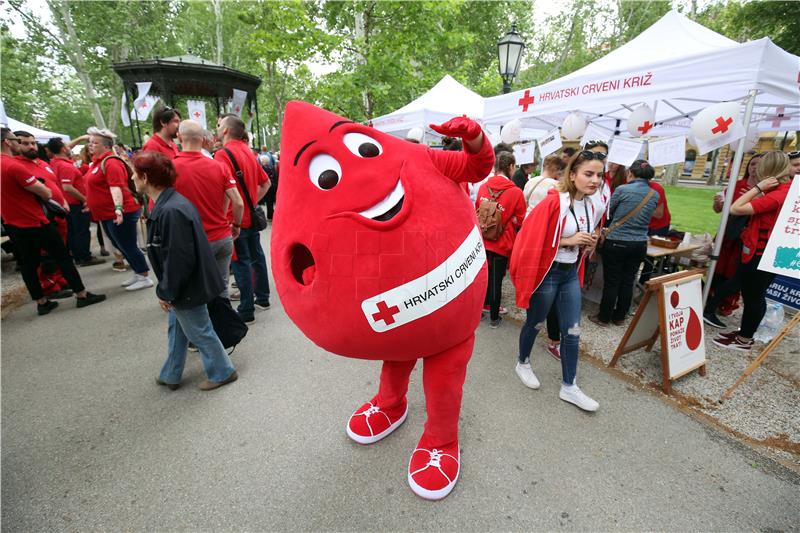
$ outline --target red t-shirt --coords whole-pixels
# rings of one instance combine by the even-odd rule
[[[33,162],[28,165],[23,165],[18,158],[0,154],[0,209],[4,223],[21,228],[36,228],[49,223],[37,196],[24,188],[35,184],[38,177],[45,178],[45,171]]]
[[[57,177],[60,181],[62,190],[65,185],[71,185],[78,190],[81,194],[86,195],[86,191],[84,182],[84,178],[80,170],[69,160],[56,157],[51,160],[51,166],[55,172]],[[69,205],[81,205],[81,201],[65,190],[64,195]]]
[[[110,191],[111,186],[119,187],[122,191],[123,197],[123,213],[132,213],[139,209],[139,205],[128,189],[128,176],[123,162],[116,159],[109,159],[105,164],[105,175],[100,168],[102,160],[114,154],[110,150],[99,156],[94,158],[90,170],[85,174],[86,182],[87,204],[91,212],[93,219],[99,221],[115,219],[115,207],[113,198]]]
[[[148,140],[141,149],[141,151],[155,151],[161,153],[171,160],[173,160],[179,153],[179,151],[176,144],[171,141],[168,143],[161,138],[158,134],[153,134]]]
[[[205,156],[200,152],[180,152],[173,162],[176,172],[175,189],[192,203],[198,210],[207,238],[211,242],[231,236],[230,225],[223,207],[227,190],[236,188],[236,181],[230,174],[226,166]]]
[[[50,164],[40,159],[38,159],[33,162],[45,171],[43,177],[45,180],[45,184],[52,192],[52,200],[56,201],[61,206],[63,206],[65,202],[64,194],[59,180],[54,170]],[[17,156],[24,166],[28,160],[22,156]]]
[[[269,178],[246,143],[238,140],[231,140],[226,143],[224,147],[230,150],[233,154],[240,169],[245,174],[243,178],[249,191],[252,203],[255,207],[258,201],[258,189],[259,185],[269,182]],[[250,209],[243,190],[236,179],[238,190],[245,204],[242,222],[242,228],[247,228],[251,227]],[[223,148],[215,153],[214,159],[222,163],[229,171],[232,177],[235,175],[235,171],[227,153]]]
[[[668,208],[666,194],[663,187],[659,184],[651,180],[649,183],[651,189],[655,190],[659,195],[659,199],[656,208],[663,205],[664,207],[663,215],[659,218],[653,216],[648,227],[649,230],[657,230],[665,227],[669,227],[671,220],[671,215]]]
[[[762,197],[753,199],[750,203],[754,211],[746,227],[741,234],[742,245],[742,263],[748,263],[753,257],[762,255],[766,246],[791,185],[791,182],[787,182],[768,192]]]

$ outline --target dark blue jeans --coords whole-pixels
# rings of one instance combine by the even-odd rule
[[[577,263],[570,268],[560,268],[560,263],[554,263],[542,282],[530,298],[526,320],[520,332],[519,347],[519,363],[529,362],[532,348],[539,330],[539,324],[545,320],[555,301],[560,326],[561,340],[560,347],[563,383],[570,385],[574,383],[577,369],[581,311],[581,292],[577,272]]]
[[[150,271],[143,253],[138,247],[137,234],[137,226],[141,213],[141,208],[135,212],[123,214],[123,223],[117,226],[113,220],[106,220],[102,221],[103,227],[111,240],[113,245],[120,251],[128,262],[135,273],[142,275]]]
[[[254,302],[269,303],[270,288],[269,290],[268,271],[265,256],[260,241],[260,233],[252,228],[242,228],[239,236],[234,242],[237,258],[231,265],[236,282],[241,295],[238,310],[240,314],[251,315],[254,311]]]
[[[91,256],[90,247],[91,231],[90,233],[91,217],[88,212],[82,212],[82,206],[70,204],[70,209],[68,219],[68,230],[67,237],[68,247],[75,261],[79,263],[89,260]]]

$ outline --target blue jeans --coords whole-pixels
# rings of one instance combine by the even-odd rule
[[[560,347],[563,383],[570,385],[574,383],[576,375],[578,358],[579,332],[581,316],[581,292],[577,272],[577,263],[568,269],[559,268],[559,263],[554,263],[542,282],[530,299],[525,322],[520,332],[519,347],[519,363],[529,362],[533,345],[539,330],[538,326],[545,320],[554,302],[557,306],[561,337]]]
[[[212,326],[206,304],[186,309],[171,308],[168,317],[168,356],[161,370],[159,378],[163,383],[180,383],[186,359],[188,345],[189,341],[198,348],[208,380],[215,382],[225,381],[235,370],[230,359]]]
[[[123,214],[123,223],[117,226],[113,220],[106,220],[102,221],[103,227],[111,240],[113,245],[120,251],[128,262],[135,273],[140,274],[144,274],[148,272],[149,268],[145,259],[144,255],[138,246],[137,233],[137,226],[141,213],[141,208],[135,212]]]
[[[268,272],[264,252],[260,242],[260,233],[252,228],[242,228],[239,236],[234,242],[237,258],[231,265],[240,294],[240,303],[238,307],[239,313],[246,316],[254,314],[254,302],[265,303],[269,302],[270,291],[268,277]]]
[[[67,239],[69,249],[75,261],[79,263],[87,261],[91,258],[90,246],[91,232],[90,234],[91,217],[89,213],[82,211],[83,207],[79,205],[70,204],[70,209],[68,217],[68,230]]]

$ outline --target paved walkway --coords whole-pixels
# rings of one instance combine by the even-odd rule
[[[350,412],[374,393],[380,364],[331,356],[310,343],[285,316],[276,297],[271,310],[258,313],[258,321],[233,357],[241,376],[237,383],[206,394],[195,388],[204,376],[197,355],[190,355],[183,387],[174,393],[153,383],[165,355],[166,321],[151,289],[127,294],[118,284],[126,277],[103,265],[80,270],[90,290],[108,293],[109,301],[79,311],[70,300],[47,317],[37,318],[32,304],[17,310],[2,322],[2,523],[5,531],[80,530],[555,530],[788,530],[800,528],[800,477],[600,369],[584,363],[579,368],[579,384],[602,404],[599,413],[588,415],[557,399],[560,366],[537,346],[535,364],[543,386],[538,392],[523,388],[512,371],[518,328],[509,322],[496,331],[481,325],[465,388],[461,430],[463,468],[458,486],[446,500],[434,504],[415,497],[407,486],[405,467],[425,421],[419,370],[412,375],[409,419],[393,436],[365,448],[348,440],[343,429]]]

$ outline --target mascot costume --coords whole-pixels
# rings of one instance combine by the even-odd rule
[[[293,101],[286,106],[282,131],[280,181],[271,242],[272,267],[278,292],[287,314],[309,339],[325,350],[348,357],[383,361],[378,393],[354,412],[346,426],[347,435],[359,444],[372,444],[390,435],[407,417],[406,391],[417,359],[424,359],[423,382],[428,419],[408,466],[408,481],[413,491],[424,499],[441,499],[448,495],[456,483],[460,468],[458,425],[464,379],[484,301],[487,282],[485,253],[473,206],[459,183],[481,181],[492,170],[494,155],[490,142],[477,123],[463,116],[431,128],[441,134],[464,139],[464,152],[445,152],[396,138],[306,103]]]

